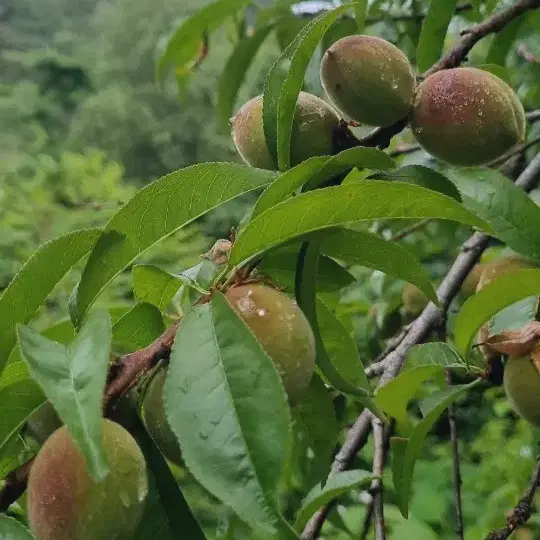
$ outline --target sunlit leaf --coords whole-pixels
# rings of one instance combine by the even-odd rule
[[[81,450],[87,462],[90,474],[97,480],[103,479],[108,472],[108,468],[102,446],[102,401],[107,375],[112,331],[110,318],[107,312],[96,311],[91,313],[73,341],[67,346],[50,340],[27,327],[18,325],[18,334],[22,355],[28,364],[32,377],[37,381],[67,427]]]
[[[177,171],[165,176],[141,189],[110,220],[90,256],[80,281],[76,296],[76,320],[78,324],[101,292],[119,273],[149,248],[185,225],[217,206],[242,194],[263,186],[271,181],[275,177],[274,173],[236,164],[226,163],[205,163]]]
[[[16,325],[28,323],[53,289],[70,268],[80,260],[92,247],[99,235],[100,229],[87,229],[73,232],[57,238],[42,245],[30,258],[12,280],[0,298],[0,374],[3,369],[10,353],[16,342]]]
[[[280,520],[273,502],[277,485],[289,448],[291,432],[291,421],[284,390],[277,369],[258,341],[221,294],[216,294],[210,303],[200,306],[188,313],[179,328],[171,355],[171,362],[164,390],[165,407],[168,420],[180,443],[186,465],[201,484],[215,496],[227,504],[247,523],[265,530],[271,535],[276,533],[280,526]]]

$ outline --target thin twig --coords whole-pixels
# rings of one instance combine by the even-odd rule
[[[461,492],[462,482],[460,468],[456,414],[456,407],[454,403],[449,406],[448,411],[452,456],[453,472],[454,498],[456,518],[456,540],[464,540],[464,533]],[[450,370],[446,371],[446,380],[449,386],[452,384],[452,375]]]
[[[538,64],[540,64],[540,57],[533,54],[528,48],[526,44],[522,43],[518,48],[517,53],[518,51],[519,57],[520,56],[528,62]]]
[[[382,477],[386,458],[385,440],[384,433],[384,427],[382,423],[378,418],[374,418],[372,422],[372,426],[374,437],[374,450],[373,473],[379,477],[373,481],[371,488],[373,492],[373,514],[375,530],[375,536],[376,540],[386,540],[384,513],[384,496],[383,481]]]
[[[535,110],[527,113],[526,114],[527,121],[530,123],[533,123],[540,120],[540,110]]]
[[[419,221],[415,223],[408,227],[402,229],[391,236],[390,241],[396,241],[400,240],[413,233],[423,228],[433,221],[433,218],[427,218]]]
[[[397,157],[402,155],[406,155],[412,153],[422,150],[422,147],[418,144],[408,144],[410,145],[405,145],[399,146],[394,150],[389,152],[388,155],[391,157]]]
[[[482,233],[474,233],[462,247],[461,253],[456,259],[443,280],[437,291],[441,306],[441,311],[432,302],[427,306],[419,317],[413,322],[405,336],[393,351],[383,360],[385,367],[379,382],[379,387],[384,385],[397,376],[405,360],[407,354],[412,347],[422,342],[428,334],[441,320],[441,316],[446,313],[450,304],[458,292],[467,276],[489,244],[489,236]],[[364,409],[349,432],[343,445],[337,454],[332,465],[332,472],[341,472],[349,467],[357,454],[367,442],[374,415],[369,410]],[[314,514],[304,529],[301,540],[316,540],[332,506],[330,502]],[[516,185],[527,191],[531,190],[540,179],[540,152],[531,162],[516,181]]]
[[[493,167],[503,163],[512,157],[516,155],[520,154],[524,152],[536,144],[540,143],[540,135],[520,145],[518,145],[504,155],[497,158],[492,161],[485,166],[489,167]]]
[[[534,498],[540,481],[540,458],[537,458],[536,466],[532,476],[530,484],[523,496],[509,514],[506,519],[506,525],[501,529],[492,531],[486,536],[485,540],[505,540],[519,527],[528,521],[533,511]]]
[[[503,29],[506,25],[526,12],[540,7],[540,0],[520,0],[511,5],[507,8],[496,13],[482,22],[462,32],[462,37],[449,53],[444,56],[423,75],[428,76],[440,70],[453,68],[459,66],[477,42],[489,34],[498,32]]]
[[[140,377],[155,365],[158,361],[167,357],[170,353],[173,342],[179,325],[179,320],[168,328],[163,334],[147,347],[132,353],[122,356],[111,367],[109,375],[109,382],[106,388],[104,396],[104,409],[110,409],[114,402],[136,384]]]

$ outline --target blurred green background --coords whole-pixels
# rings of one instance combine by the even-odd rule
[[[160,90],[154,82],[155,60],[168,35],[186,15],[207,2],[195,0],[1,0],[0,17],[0,292],[39,244],[72,229],[104,224],[110,215],[142,185],[170,171],[204,161],[238,161],[229,134],[219,130],[215,109],[217,81],[236,39],[237,27],[228,21],[212,39],[211,53],[192,77],[180,100],[174,80]],[[466,538],[473,540],[483,538],[487,531],[503,523],[505,513],[519,497],[528,480],[536,453],[534,432],[512,413],[500,387],[470,395],[458,410],[462,464]],[[413,504],[410,521],[403,520],[393,503],[389,477],[388,514],[392,540],[429,540],[454,538],[453,496],[447,422],[444,418],[434,431],[415,472]],[[354,269],[361,280],[341,298],[343,313],[355,313],[355,330],[360,350],[367,363],[381,350],[382,338],[392,334],[392,319],[400,305],[402,283],[364,269]],[[217,237],[227,237],[232,227],[241,219],[250,201],[244,199],[228,204],[164,242],[144,258],[176,272],[193,264]],[[450,224],[433,224],[424,233],[408,237],[408,246],[421,257],[435,280],[443,274],[457,247],[466,234]],[[365,510],[353,491],[334,512],[323,536],[329,539],[359,539]],[[180,471],[191,503],[208,530],[226,531],[219,538],[246,538],[239,531],[231,537],[226,514]],[[263,47],[240,92],[239,104],[261,91],[265,73],[280,49],[272,38]],[[78,275],[74,272],[59,286],[41,313],[40,324],[44,326],[67,314],[67,300]],[[413,55],[415,27],[411,22],[404,32],[395,24],[382,20],[369,31],[398,43],[409,55]],[[528,108],[538,108],[540,68],[536,66],[518,76]],[[129,272],[117,279],[101,301],[120,305],[132,299]],[[534,515],[528,526],[515,536],[521,540],[540,538],[540,518]],[[346,410],[342,416],[343,429],[356,418],[357,409]],[[320,94],[315,69],[308,77],[309,89]],[[292,478],[289,486],[304,494],[307,488]],[[370,468],[370,455],[360,456],[358,466]],[[392,233],[394,224],[379,224],[379,231]],[[423,153],[406,162],[422,162]],[[540,37],[533,44],[528,46],[540,48]]]

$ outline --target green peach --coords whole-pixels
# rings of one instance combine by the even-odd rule
[[[406,283],[402,291],[402,302],[406,312],[415,316],[419,315],[429,303],[427,296],[419,289],[414,285],[410,283]]]
[[[177,438],[168,423],[166,418],[163,401],[163,389],[166,379],[166,371],[161,369],[153,378],[149,384],[144,397],[143,404],[143,418],[148,431],[164,455],[171,461],[177,464],[182,462],[180,447]]]
[[[326,102],[315,96],[301,91],[298,98],[294,119],[291,143],[291,166],[295,166],[311,157],[321,155],[329,155],[334,153],[334,136],[340,120],[337,114]],[[267,146],[263,126],[263,96],[258,96],[247,102],[231,120],[232,136],[235,145],[240,155],[246,163],[254,167],[271,170],[276,168]]]
[[[253,283],[230,288],[226,293],[226,297],[229,303],[244,321],[259,341],[266,352],[273,361],[278,369],[291,404],[298,403],[309,385],[315,367],[316,351],[314,335],[308,321],[296,303],[286,295],[270,287],[261,284]]]
[[[530,357],[510,357],[505,365],[504,376],[504,386],[507,396],[516,412],[527,421],[536,426],[540,426],[540,409],[538,397],[540,396],[540,375],[536,366]]]
[[[38,540],[129,540],[133,535],[140,519],[148,491],[147,469],[142,452],[133,438],[122,426],[108,420],[103,420],[103,443],[110,472],[102,482],[95,482],[90,476],[83,456],[65,426],[54,432],[41,448],[31,468],[28,485],[28,517],[31,529]]]
[[[375,126],[388,126],[408,116],[414,99],[415,81],[414,73],[406,55],[396,47],[387,41],[378,37],[363,35],[346,36],[334,43],[324,54],[320,71],[322,85],[332,103],[349,119]]]

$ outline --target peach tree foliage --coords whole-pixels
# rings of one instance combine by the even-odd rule
[[[315,539],[324,523],[324,536],[335,540],[361,534],[365,505],[375,514],[375,538],[384,539],[383,525],[392,538],[446,538],[453,526],[435,528],[418,517],[413,495],[424,487],[414,470],[427,450],[426,438],[459,403],[504,382],[510,402],[525,419],[537,423],[532,394],[538,390],[537,315],[540,292],[540,210],[529,194],[540,174],[534,106],[538,106],[538,69],[531,58],[540,47],[538,1],[520,0],[519,9],[491,0],[463,5],[451,0],[416,2],[316,2],[217,0],[194,11],[172,31],[157,63],[157,83],[170,90],[172,72],[181,88],[212,53],[213,35],[226,25],[234,46],[216,91],[216,114],[233,139],[245,163],[202,163],[172,172],[134,193],[104,226],[72,230],[42,245],[18,271],[0,297],[0,468],[2,472],[0,534],[14,539],[87,538],[92,525],[102,538],[278,539]],[[141,261],[149,253],[159,253],[159,243],[216,208],[246,194],[258,197],[229,239],[220,242],[193,267],[174,270]],[[30,428],[51,406],[69,439],[60,446],[77,474],[66,467],[64,488],[78,481],[78,504],[58,509],[59,518],[42,510],[50,494],[37,488],[47,467],[47,441],[42,451]],[[43,330],[32,322],[59,282],[79,263],[84,267],[67,303],[70,318]],[[242,107],[235,99],[248,69],[256,69],[256,53],[272,39],[282,51],[265,77],[264,92]],[[483,522],[463,505],[457,488],[458,525],[475,539],[504,524],[504,515],[526,485],[516,484],[511,503]],[[127,271],[132,273],[133,304],[119,312],[104,303],[108,289]],[[138,469],[131,478],[110,434],[104,435],[103,414],[121,426]],[[357,418],[375,427],[375,450],[340,460],[351,448]],[[193,507],[187,475],[208,500],[205,511]],[[118,504],[126,527],[104,510]],[[29,472],[29,508],[19,500]],[[313,64],[321,65],[321,88],[313,84]],[[475,232],[450,270],[460,244]],[[520,264],[500,270],[500,262],[517,259]],[[336,498],[340,507],[326,519]],[[502,375],[505,358],[512,371]]]

